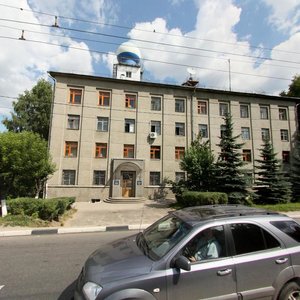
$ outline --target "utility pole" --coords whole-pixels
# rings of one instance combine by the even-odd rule
[[[230,59],[228,59],[229,71],[229,91],[231,91],[231,63]]]

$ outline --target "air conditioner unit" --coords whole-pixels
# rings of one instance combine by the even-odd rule
[[[157,138],[157,133],[155,132],[150,132],[149,137],[153,139]]]

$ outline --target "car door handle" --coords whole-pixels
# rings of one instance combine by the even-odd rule
[[[277,265],[278,264],[282,264],[287,262],[288,260],[288,258],[280,258],[276,260]]]
[[[216,273],[220,276],[225,276],[231,274],[232,270],[233,269],[226,269],[222,270],[220,270]]]

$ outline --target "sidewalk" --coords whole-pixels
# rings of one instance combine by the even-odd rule
[[[36,228],[20,227],[0,227],[0,237],[9,236],[37,235],[48,234],[82,233],[85,232],[96,232],[120,230],[141,230],[146,228],[154,222],[168,213],[168,212],[173,210],[170,206],[173,202],[173,200],[148,200],[148,199],[142,202],[132,203],[112,203],[98,202],[94,203],[86,202],[75,202],[74,207],[77,211],[73,216],[65,222],[63,226],[59,227]],[[283,213],[293,218],[300,218],[300,211]]]
[[[132,203],[112,203],[98,202],[94,203],[86,202],[75,202],[74,207],[77,211],[73,216],[73,217],[67,220],[62,227],[33,228],[23,227],[0,227],[0,237],[7,236],[37,235],[46,234],[60,234],[69,233],[92,232],[104,231],[123,230],[140,230],[144,229],[173,209],[168,206],[174,201],[170,200],[148,200],[148,199],[142,202]]]

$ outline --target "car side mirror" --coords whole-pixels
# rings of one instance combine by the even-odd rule
[[[175,259],[175,260],[173,264],[174,267],[180,269],[187,271],[190,271],[191,270],[191,266],[190,261],[186,257],[182,255]]]

